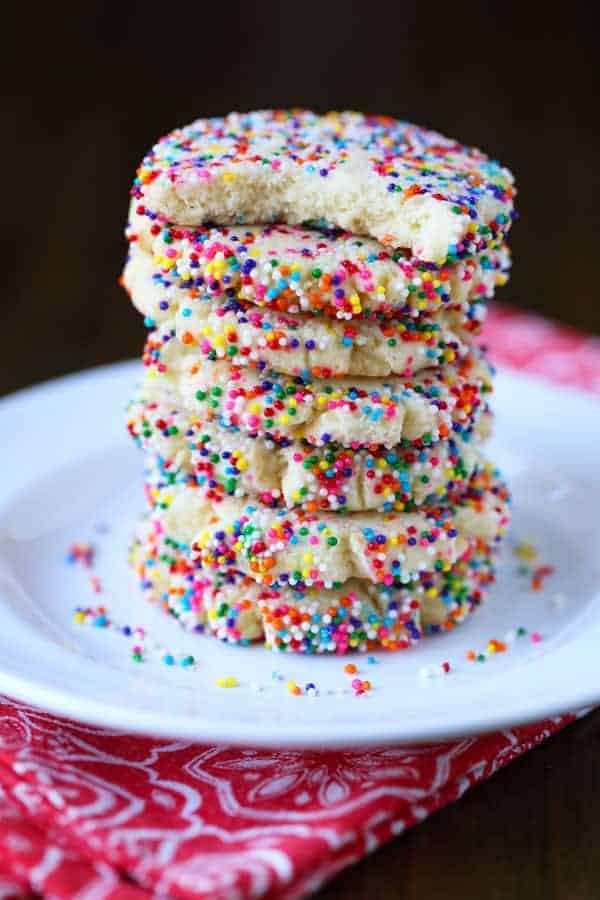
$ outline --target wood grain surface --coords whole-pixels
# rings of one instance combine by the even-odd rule
[[[357,865],[343,872],[318,895],[319,900],[460,900],[596,900],[600,893],[600,709],[571,726],[472,790],[457,803],[442,810]]]
[[[356,108],[402,116],[479,146],[511,167],[518,178],[520,219],[513,229],[514,275],[501,298],[592,332],[600,333],[600,304],[597,294],[600,132],[597,123],[599,37],[593,22],[593,5],[577,2],[555,8],[533,4],[351,3],[171,4],[94,2],[77,6],[13,4],[3,12],[3,200],[5,212],[0,227],[3,263],[3,334],[0,394],[62,373],[139,354],[144,328],[116,283],[126,247],[122,235],[134,166],[158,135],[195,117],[260,107],[302,105],[317,108]],[[439,900],[592,900],[600,896],[600,720],[599,711],[568,729],[431,819],[341,876],[321,893],[322,900]]]

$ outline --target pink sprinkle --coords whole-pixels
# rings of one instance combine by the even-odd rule
[[[534,643],[538,643],[542,641],[542,635],[537,631],[531,633],[531,641]]]

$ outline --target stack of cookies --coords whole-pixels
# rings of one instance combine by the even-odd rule
[[[491,369],[476,342],[488,298],[506,281],[510,260],[505,237],[513,216],[513,182],[510,173],[480,152],[413,125],[383,117],[292,110],[258,112],[199,120],[162,138],[142,162],[133,188],[124,285],[151,330],[142,356],[146,372],[129,409],[129,430],[146,454],[148,512],[137,531],[131,556],[144,593],[188,627],[237,644],[261,640],[274,649],[309,653],[409,647],[428,633],[452,628],[479,604],[494,576],[493,558],[508,521],[506,487],[480,447],[490,431]]]

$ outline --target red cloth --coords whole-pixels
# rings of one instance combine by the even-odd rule
[[[280,752],[209,747],[116,734],[52,717],[15,701],[0,701],[0,900],[34,891],[48,897],[123,900],[147,897],[202,898],[213,900],[256,898],[303,898],[340,870],[449,802],[571,721],[573,716],[442,745],[354,752]],[[600,342],[531,316],[494,308],[484,334],[496,361],[557,381],[600,393]]]

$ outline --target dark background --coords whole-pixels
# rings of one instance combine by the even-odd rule
[[[1,235],[4,264],[4,327],[13,349],[0,379],[0,391],[7,391],[56,374],[137,354],[143,339],[141,324],[116,284],[126,247],[122,237],[130,186],[137,163],[159,135],[198,116],[273,106],[302,105],[318,109],[353,108],[401,116],[483,148],[515,171],[520,191],[517,202],[521,216],[511,234],[515,262],[512,279],[502,299],[550,315],[587,331],[600,332],[600,304],[596,295],[600,138],[597,122],[599,37],[587,3],[561,5],[469,3],[232,3],[155,3],[148,2],[90,3],[72,7],[17,2],[5,16],[3,69],[5,140],[4,214]]]
[[[1,24],[4,139],[2,245],[4,334],[0,394],[61,373],[138,354],[143,340],[143,326],[116,283],[126,248],[123,238],[129,187],[138,161],[159,135],[196,117],[270,106],[302,105],[318,109],[354,108],[404,117],[485,149],[516,172],[521,217],[510,234],[515,261],[512,279],[501,299],[599,334],[600,304],[597,294],[600,132],[597,125],[599,38],[591,3],[549,4],[436,3],[155,3],[149,2],[89,3],[76,6],[12,3]],[[334,882],[322,897],[349,900],[482,900],[592,900],[600,895],[600,780],[598,763],[600,712],[545,745]]]

